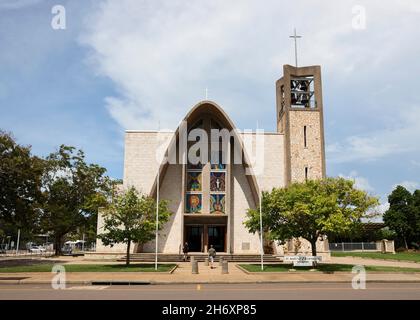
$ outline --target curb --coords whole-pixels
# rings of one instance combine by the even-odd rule
[[[400,262],[407,263],[420,264],[420,262],[418,261],[407,260],[391,259],[377,258],[373,258],[354,256],[335,256],[335,258],[350,258],[348,257],[355,259],[375,260],[393,262]],[[333,255],[332,257],[334,257]]]
[[[351,283],[351,280],[334,280],[330,281],[322,280],[297,280],[293,281],[289,280],[266,280],[244,281],[180,281],[176,282],[162,281],[158,281],[154,280],[148,281],[115,280],[74,280],[72,281],[67,281],[65,285],[82,285],[86,286],[105,285],[111,286],[114,285],[167,285],[190,284],[272,284],[276,283],[281,284],[320,284],[320,283],[324,284]],[[40,285],[51,284],[51,281],[39,280],[18,281],[12,280],[10,281],[1,281],[0,285]],[[366,280],[366,283],[420,283],[420,280],[391,280],[380,279],[376,280]]]
[[[315,274],[322,275],[332,275],[330,274],[343,275],[345,274],[348,275],[353,273],[350,271],[294,271],[271,272],[256,271],[254,272],[247,270],[239,265],[235,266],[243,272],[249,275],[280,275],[278,274],[285,275],[285,274],[292,275],[292,274],[303,275]],[[393,275],[397,274],[412,275],[420,275],[420,272],[403,271],[403,272],[381,271],[369,271],[366,273],[371,274],[380,274]]]

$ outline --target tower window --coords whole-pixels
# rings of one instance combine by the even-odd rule
[[[307,126],[304,126],[303,130],[304,132],[304,148],[307,148]]]
[[[290,82],[291,96],[290,95],[291,101],[291,107],[310,108],[315,108],[315,100],[314,96],[315,92],[314,87],[314,76],[306,76],[304,77],[292,77]]]
[[[309,180],[308,179],[308,167],[305,167],[305,181]]]

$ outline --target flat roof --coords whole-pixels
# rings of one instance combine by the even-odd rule
[[[125,130],[125,133],[175,133],[175,131],[171,130],[159,130],[161,131],[155,130]],[[284,135],[284,133],[272,132],[265,132],[264,130],[263,134],[266,135]],[[239,130],[239,134],[260,134],[262,133],[252,132],[243,132]]]

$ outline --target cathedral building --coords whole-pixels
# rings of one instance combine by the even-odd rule
[[[260,235],[249,233],[244,224],[248,208],[258,208],[261,192],[283,187],[293,182],[302,182],[309,179],[320,179],[326,176],[321,73],[320,66],[295,67],[286,64],[283,68],[283,77],[276,81],[276,132],[240,132],[221,106],[212,101],[202,101],[193,106],[176,130],[172,132],[129,130],[125,132],[125,143],[123,189],[133,186],[141,193],[167,200],[173,213],[170,219],[159,232],[158,253],[180,254],[183,243],[188,242],[191,252],[205,253],[212,244],[219,253],[234,254],[259,254],[261,249]],[[275,254],[311,253],[310,246],[305,240],[294,239],[283,245],[264,243],[265,250]],[[111,253],[125,253],[125,245],[104,246],[98,238],[96,252]],[[135,244],[131,247],[134,252],[155,252],[155,240],[142,245]],[[316,245],[320,255],[328,255],[328,242],[321,238]],[[98,234],[102,232],[103,216],[98,214]]]

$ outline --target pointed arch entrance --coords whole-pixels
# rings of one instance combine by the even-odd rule
[[[233,246],[234,237],[232,224],[234,215],[233,186],[233,159],[234,145],[238,143],[242,161],[241,166],[249,172],[244,178],[248,183],[251,195],[255,203],[258,203],[258,197],[259,193],[257,183],[247,156],[242,147],[242,140],[233,124],[221,107],[210,101],[203,101],[192,108],[182,122],[186,123],[188,135],[193,130],[199,128],[207,132],[208,159],[199,163],[190,163],[186,160],[182,166],[182,174],[183,210],[181,230],[181,240],[189,243],[190,251],[195,252],[206,252],[212,244],[218,252],[234,253]],[[211,145],[220,141],[212,141],[211,129],[227,130],[230,136],[226,147],[221,146],[216,154],[212,154]],[[177,152],[177,159],[180,151],[187,155],[189,148],[193,147],[194,141],[186,143],[185,150],[180,150],[182,145],[180,136],[184,133],[179,126],[176,131],[172,140],[167,149],[167,154],[174,148]],[[161,183],[168,167],[167,163],[160,165],[159,170]],[[157,181],[155,181],[149,195],[155,197]]]

